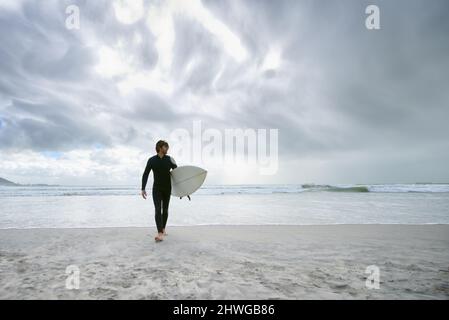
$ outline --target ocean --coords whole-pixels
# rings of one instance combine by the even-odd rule
[[[206,185],[193,194],[191,202],[186,198],[171,197],[167,229],[171,225],[255,225],[272,224],[303,225],[326,224],[449,224],[449,184],[435,184],[417,183],[413,184],[326,185],[305,184],[293,185]],[[132,226],[147,227],[154,227],[154,209],[151,196],[151,189],[146,190],[149,196],[145,201],[140,195],[139,186],[30,186],[0,187],[0,228],[71,228],[128,227]]]

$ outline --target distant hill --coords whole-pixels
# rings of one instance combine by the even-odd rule
[[[56,184],[21,184],[15,183],[6,179],[0,177],[0,186],[36,186],[60,186]]]
[[[20,184],[15,183],[6,179],[0,177],[0,186],[19,186]]]

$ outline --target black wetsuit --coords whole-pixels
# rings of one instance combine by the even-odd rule
[[[155,220],[158,232],[162,232],[165,227],[168,217],[168,208],[170,199],[171,189],[170,169],[176,168],[177,166],[173,158],[165,154],[162,158],[156,155],[148,159],[145,170],[142,177],[142,190],[146,190],[145,189],[150,171],[152,170],[154,179],[152,191],[152,195],[155,208]]]

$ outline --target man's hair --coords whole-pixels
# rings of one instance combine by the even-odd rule
[[[156,144],[155,148],[157,153],[160,151],[161,147],[166,146],[168,149],[169,147],[169,146],[167,142],[163,140],[159,140]]]

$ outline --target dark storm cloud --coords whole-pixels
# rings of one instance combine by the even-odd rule
[[[291,67],[282,91],[274,92],[263,85],[251,87],[251,97],[241,106],[240,113],[231,114],[233,121],[251,125],[274,126],[280,129],[281,147],[287,152],[325,154],[333,150],[342,151],[381,144],[393,144],[400,148],[420,148],[422,143],[441,143],[449,133],[442,120],[449,116],[448,104],[449,92],[443,88],[449,87],[448,69],[449,41],[444,40],[449,32],[449,22],[444,14],[449,6],[446,1],[381,1],[327,2],[323,5],[314,1],[304,1],[258,2],[245,1],[234,5],[232,9],[222,10],[228,5],[227,1],[207,1],[206,5],[231,26],[246,28],[251,35],[253,55],[261,56],[266,47],[275,42],[286,44],[281,56]],[[365,28],[365,7],[370,4],[378,4],[381,11],[381,30],[371,31]],[[314,105],[304,99],[310,92],[318,98],[321,104]],[[330,118],[335,117],[335,123],[323,122],[320,114],[327,114]],[[251,8],[251,15],[238,15],[237,10],[248,12]],[[304,124],[311,120],[314,125],[307,130]],[[415,141],[419,145],[403,145]],[[320,77],[308,72],[315,70]]]
[[[117,21],[114,10],[112,6],[112,1],[107,0],[103,1],[85,1],[79,4],[83,19],[81,22],[87,25],[94,34],[97,39],[104,45],[113,46],[120,40],[129,53],[136,57],[135,61],[141,69],[150,70],[157,63],[158,55],[154,45],[155,38],[152,33],[148,31],[145,18],[139,20],[132,24],[122,24]],[[141,42],[137,44],[132,41],[136,35],[142,35]],[[147,2],[145,8],[149,7]]]
[[[425,111],[430,107],[441,107],[443,101],[447,101],[448,95],[442,90],[449,82],[442,71],[448,69],[447,53],[449,49],[449,42],[441,42],[443,35],[449,31],[449,24],[446,22],[430,28],[448,5],[440,1],[440,6],[429,5],[425,2],[412,1],[403,3],[391,2],[381,2],[381,17],[382,29],[378,31],[370,31],[363,28],[355,28],[360,21],[355,18],[357,6],[348,8],[347,21],[339,26],[335,35],[335,41],[312,49],[317,62],[321,65],[328,78],[324,92],[336,98],[335,106],[361,120],[366,120],[376,126],[384,124],[390,126],[390,121],[405,117],[405,113],[417,110]]]
[[[177,86],[177,90],[181,91],[190,90],[197,94],[207,94],[212,92],[212,83],[220,68],[220,61],[223,56],[221,45],[218,40],[214,37],[197,21],[183,17],[178,17],[174,22],[174,27],[176,38],[174,49],[172,75],[176,78],[180,74],[186,75]],[[190,70],[186,70],[189,63],[192,64]]]
[[[175,88],[172,94],[165,94],[147,86],[122,95],[116,84],[127,79],[125,75],[102,77],[94,70],[99,61],[99,50],[102,46],[113,47],[120,41],[125,52],[132,57],[134,72],[151,72],[164,57],[159,57],[155,44],[157,36],[150,32],[145,17],[131,24],[118,23],[111,1],[25,1],[19,10],[0,10],[0,148],[16,148],[64,150],[100,143],[106,146],[125,144],[139,146],[159,132],[154,128],[191,128],[192,120],[203,120],[205,127],[224,128],[279,128],[280,154],[287,154],[290,159],[312,158],[323,159],[340,154],[359,153],[374,166],[382,157],[385,176],[394,176],[396,168],[425,152],[420,164],[408,166],[417,169],[432,165],[437,172],[449,178],[445,162],[449,157],[447,150],[449,85],[449,40],[448,2],[443,0],[427,1],[275,1],[263,0],[228,1],[208,0],[201,3],[238,37],[249,56],[242,63],[234,61],[224,49],[225,44],[190,15],[173,14],[174,39],[169,83]],[[66,6],[73,3],[80,7],[82,33],[64,28]],[[380,6],[381,30],[366,30],[365,25],[365,7],[371,4]],[[271,48],[280,47],[280,67],[267,70],[259,70]],[[354,163],[359,159],[347,157],[347,167]],[[158,5],[165,2],[146,2],[145,11],[153,4]],[[393,150],[394,158],[381,152],[385,150]],[[359,173],[367,169],[359,166]]]
[[[108,146],[114,142],[127,143],[137,135],[136,129],[122,120],[117,112],[123,105],[114,84],[96,75],[93,69],[98,62],[98,49],[88,43],[76,32],[65,28],[65,8],[70,4],[76,4],[80,6],[82,27],[90,29],[92,38],[106,44],[112,44],[120,40],[136,57],[136,64],[139,68],[149,70],[157,60],[151,34],[143,38],[138,46],[130,40],[138,32],[143,32],[145,28],[144,21],[131,25],[125,25],[117,22],[109,1],[84,2],[60,1],[53,2],[25,1],[18,11],[0,10],[0,37],[2,41],[0,53],[0,111],[2,122],[0,137],[0,148],[47,150],[69,150],[98,143]],[[108,123],[96,124],[96,116],[101,114],[111,114],[108,130]],[[113,116],[116,111],[118,117]]]
[[[6,124],[0,136],[0,145],[7,147],[16,149],[27,148],[32,145],[34,150],[70,150],[85,145],[91,145],[93,140],[106,145],[110,145],[110,138],[103,133],[98,131],[94,125],[84,120],[82,115],[76,106],[70,105],[65,101],[50,101],[45,104],[35,104],[17,100],[13,100],[12,104],[4,108],[2,116]]]
[[[176,121],[178,116],[164,98],[156,93],[145,90],[136,90],[129,99],[131,110],[127,110],[122,113],[123,116],[132,120],[142,122],[151,123]]]

